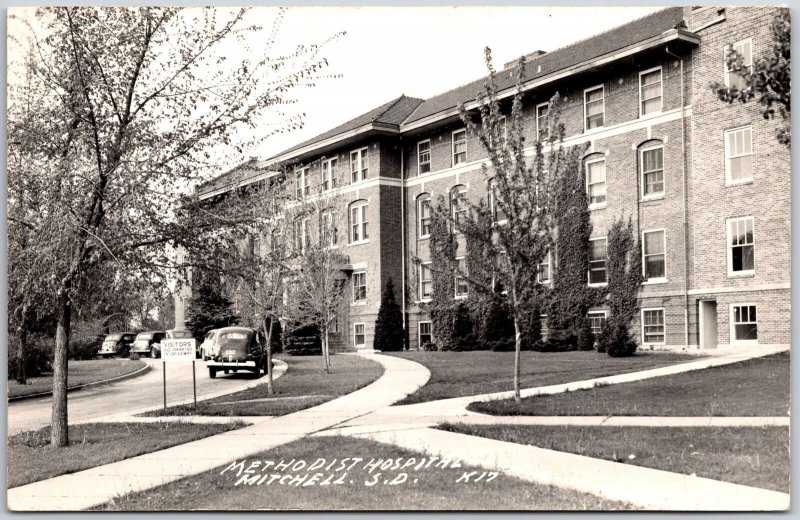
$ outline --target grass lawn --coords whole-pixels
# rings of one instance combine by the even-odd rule
[[[280,358],[288,363],[289,367],[286,373],[280,378],[275,380],[275,396],[268,396],[266,382],[253,388],[198,403],[197,411],[191,405],[177,406],[144,414],[150,416],[178,415],[251,416],[277,416],[287,414],[314,406],[352,392],[371,383],[384,373],[381,364],[361,356],[351,355],[333,355],[331,359],[330,373],[326,374],[322,368],[322,358],[318,356],[287,356]]]
[[[145,361],[125,359],[108,359],[100,360],[68,361],[68,383],[70,388],[129,374],[138,370],[145,366]],[[8,380],[8,397],[15,397],[52,391],[53,380],[52,373],[39,377],[28,377],[26,385],[20,385],[13,379]]]
[[[468,410],[497,415],[546,415],[550,416],[573,415],[674,416],[786,416],[790,403],[790,358],[788,352],[733,364],[679,374],[567,393],[526,398],[518,405],[511,399],[469,404]]]
[[[431,377],[428,383],[416,392],[397,404],[410,404],[448,398],[513,390],[513,352],[476,351],[472,352],[435,352],[413,351],[390,354],[423,364],[431,371]],[[698,359],[696,356],[666,352],[641,352],[631,358],[612,358],[606,354],[578,351],[557,353],[521,352],[521,387],[525,388],[564,383],[653,368]]]
[[[69,426],[71,445],[64,448],[51,448],[49,443],[50,427],[14,435],[8,438],[7,458],[8,466],[8,488],[15,487],[65,474],[72,473],[167,448],[245,426],[246,424],[238,421],[225,424],[194,424],[177,422],[165,423],[97,423]]]
[[[690,428],[666,427],[623,427],[529,426],[476,426],[456,424],[441,425],[445,430],[572,453],[646,467],[719,480],[790,493],[790,431],[788,427],[731,427],[727,428],[697,427]]]
[[[257,461],[306,462],[306,468],[295,471],[256,470],[255,475],[291,475],[282,486],[279,479],[269,484],[265,481],[260,485],[236,484],[239,479],[233,469],[222,473],[223,467],[150,490],[121,497],[96,509],[117,511],[150,510],[166,511],[203,509],[218,510],[288,509],[319,510],[499,510],[625,509],[627,504],[610,501],[590,495],[526,482],[500,474],[490,481],[464,482],[456,482],[464,473],[478,468],[438,468],[434,465],[414,470],[423,460],[423,455],[372,441],[339,437],[307,438],[255,455],[246,461],[245,466]],[[374,470],[370,473],[365,467],[371,459],[399,459],[401,466],[414,459],[414,464],[405,469]],[[308,470],[321,457],[323,469]],[[307,485],[311,477],[318,472],[323,474],[312,484]],[[292,477],[299,478],[295,485],[288,484]],[[353,461],[353,457],[361,457],[363,461]],[[401,483],[403,472],[407,479]],[[479,469],[475,478],[484,471]]]

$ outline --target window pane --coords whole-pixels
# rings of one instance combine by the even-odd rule
[[[647,255],[664,253],[664,233],[661,231],[657,232],[645,233],[644,237],[645,239],[645,254]]]
[[[757,324],[751,324],[735,325],[736,340],[745,341],[758,340]]]
[[[594,261],[601,260],[605,260],[606,256],[606,246],[607,242],[605,238],[600,240],[595,240],[591,241],[591,260]]]
[[[646,262],[646,278],[665,278],[665,261],[663,256],[654,256],[652,257],[647,257]]]

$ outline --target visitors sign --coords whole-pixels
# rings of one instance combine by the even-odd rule
[[[195,360],[195,341],[192,337],[185,339],[165,339],[161,341],[161,356],[164,362],[193,361]]]

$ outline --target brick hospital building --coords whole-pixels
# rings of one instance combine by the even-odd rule
[[[633,331],[643,348],[728,348],[732,346],[789,344],[790,338],[790,152],[775,139],[780,120],[765,120],[758,102],[727,104],[718,100],[709,85],[716,81],[734,83],[742,79],[728,72],[725,60],[728,44],[743,54],[747,66],[772,51],[770,25],[778,9],[769,7],[677,7],[664,10],[587,39],[550,52],[538,51],[527,56],[524,107],[526,140],[531,146],[538,132],[543,132],[548,99],[557,91],[563,98],[562,121],[567,129],[563,146],[588,145],[583,162],[593,227],[586,284],[601,285],[606,282],[606,236],[613,219],[631,216],[641,239],[645,280],[639,293],[641,309]],[[382,290],[390,276],[395,282],[413,349],[435,336],[429,316],[418,306],[431,292],[429,240],[430,201],[440,197],[488,198],[488,181],[480,166],[487,158],[478,141],[466,132],[456,106],[473,103],[484,82],[483,78],[426,100],[400,97],[271,158],[247,162],[196,189],[202,199],[286,170],[298,195],[335,186],[344,199],[341,210],[347,224],[338,241],[347,244],[350,314],[338,323],[334,345],[341,350],[370,348]],[[515,62],[497,73],[501,98],[513,96]],[[608,312],[599,306],[587,316],[596,328]],[[466,286],[455,282],[453,298],[465,297]],[[548,283],[547,266],[542,266],[542,283]]]

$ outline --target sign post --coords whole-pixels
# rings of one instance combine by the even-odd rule
[[[166,410],[166,362],[181,362],[192,361],[193,385],[194,406],[196,409],[196,384],[195,361],[195,341],[192,337],[188,339],[165,339],[161,341],[161,352],[163,373],[164,397],[164,407]]]

